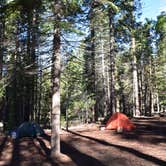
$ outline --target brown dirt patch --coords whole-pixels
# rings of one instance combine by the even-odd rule
[[[162,166],[166,165],[166,122],[165,118],[155,119],[135,119],[134,122],[137,127],[135,131],[131,132],[125,132],[121,134],[117,134],[116,131],[104,130],[99,130],[99,126],[94,124],[92,125],[87,125],[72,129],[68,132],[62,130],[61,137],[61,147],[62,155],[57,158],[56,160],[52,160],[49,156],[50,156],[50,132],[48,131],[46,137],[39,137],[35,139],[29,138],[25,138],[18,140],[13,140],[10,138],[3,135],[0,136],[0,166],[49,166],[53,165],[58,166],[122,166],[155,166],[159,165]]]

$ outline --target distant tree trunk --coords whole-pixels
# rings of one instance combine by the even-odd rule
[[[133,62],[132,63],[133,67],[132,65],[133,71],[133,103],[134,111],[133,113],[135,114],[133,114],[136,118],[136,116],[140,116],[139,100],[139,95],[138,86],[138,82],[137,67],[137,62],[135,52],[136,47],[135,43],[135,39],[133,36],[131,39],[131,53]]]
[[[106,116],[107,114],[107,91],[106,88],[107,90],[106,85],[106,72],[105,68],[106,68],[105,64],[105,60],[104,47],[104,42],[102,38],[101,37],[100,35],[101,49],[101,57],[102,63],[101,61],[102,67],[102,74],[103,88],[103,115]]]
[[[29,66],[29,67],[25,76],[26,82],[25,81],[26,92],[25,115],[24,120],[27,121],[31,120],[33,121],[37,119],[37,112],[35,107],[37,102],[36,103],[37,85],[37,77],[36,70],[37,66],[36,61],[37,61],[36,50],[37,46],[38,28],[39,23],[38,20],[39,18],[37,9],[35,9],[26,13],[27,17],[27,50],[26,65]]]
[[[124,93],[122,92],[121,100],[122,104],[122,112],[125,113],[126,113],[126,102]]]
[[[92,3],[90,14],[91,18],[90,19],[90,44],[91,42],[90,47],[90,58],[89,56],[88,61],[89,59],[91,64],[89,65],[90,70],[88,75],[89,77],[90,82],[88,86],[88,92],[90,89],[91,93],[95,94],[94,99],[96,100],[95,107],[93,110],[94,112],[93,111],[94,118],[93,116],[94,121],[97,121],[98,120],[98,116],[99,112],[97,100],[97,91],[96,70],[95,53],[95,24],[93,19],[95,14],[94,11],[94,3]]]
[[[15,32],[15,48],[13,53],[12,51],[12,57],[11,57],[13,65],[12,72],[11,80],[12,79],[11,85],[6,88],[7,93],[8,105],[8,112],[7,110],[8,116],[8,128],[12,129],[12,128],[16,127],[19,123],[19,114],[18,105],[17,100],[18,102],[18,96],[17,89],[18,91],[17,78],[17,64],[19,53],[19,47],[18,32],[18,25],[16,20],[16,24],[17,28]]]
[[[19,21],[17,21],[17,27],[15,40],[16,44],[15,42],[16,49],[15,52],[15,60],[14,75],[14,84],[13,88],[14,94],[15,97],[13,98],[15,101],[15,116],[16,126],[20,124],[21,119],[20,114],[21,114],[20,103],[20,91],[21,93],[20,86],[21,88],[20,83],[20,72],[18,72],[19,68],[18,66],[20,66],[20,50],[19,52],[20,47],[19,34],[20,34]]]
[[[0,37],[1,42],[0,40],[0,81],[2,79],[2,75],[3,65],[3,48],[2,39]],[[1,33],[1,32],[0,31],[0,33]]]
[[[160,108],[159,101],[159,96],[157,92],[156,95],[156,100],[157,112],[158,114],[160,112]]]
[[[106,75],[107,81],[106,79],[107,89],[107,101],[106,99],[107,103],[107,115],[109,113],[110,99],[110,79],[109,66],[110,63],[108,63],[108,65],[106,67]],[[109,59],[108,62],[110,62]]]
[[[150,116],[154,113],[153,99],[153,94],[151,93],[154,93],[150,90],[149,102]]]
[[[148,100],[148,87],[147,87],[147,83],[145,82],[145,89],[144,89],[144,112],[143,112],[143,115],[147,116],[147,113],[148,113],[148,103],[147,103],[147,100]],[[146,80],[147,81],[147,80]]]
[[[124,91],[124,86],[122,80],[121,73],[118,73],[117,81],[120,88],[119,89],[119,95],[120,93],[119,97],[120,95],[119,100],[119,111],[125,113],[126,113],[126,101]]]
[[[4,49],[4,43],[5,27],[5,20],[3,15],[2,14],[4,13],[0,13],[0,81],[2,80],[3,76],[3,65]],[[0,99],[0,101],[2,104],[0,109],[2,110],[1,115],[0,121],[1,119],[3,124],[3,129],[4,131],[5,125],[4,125],[6,110],[5,111],[6,107],[6,102],[5,97],[4,97]],[[0,2],[0,8],[1,6],[2,4],[3,6],[3,2]]]
[[[25,94],[26,92],[25,105],[25,114],[24,121],[28,121],[31,120],[31,116],[30,118],[31,112],[31,106],[32,108],[31,104],[32,88],[31,89],[32,85],[30,84],[34,84],[32,82],[31,76],[26,73],[25,78],[26,79],[25,84],[26,90]],[[31,43],[32,45],[31,40],[31,35],[32,19],[31,20],[32,16],[31,12],[30,12],[25,14],[27,14],[27,50],[26,50],[27,52],[26,65],[31,65],[31,50],[32,46]]]
[[[3,65],[4,49],[4,37],[5,23],[5,18],[4,20],[3,16],[0,15],[0,81],[2,79],[2,75]]]
[[[37,66],[38,68],[37,63],[38,59],[37,52],[39,36],[39,16],[38,11],[36,8],[33,12],[32,23],[32,56],[31,54],[32,58],[32,69],[34,72],[32,76],[32,94],[31,98],[32,102],[31,101],[32,105],[32,113],[33,119],[39,122],[40,120],[40,114],[38,114],[37,109],[37,97],[38,93],[37,88],[38,90],[37,84],[38,86],[37,82],[38,80],[36,70],[37,72]]]
[[[153,71],[153,67],[154,63],[152,56],[151,55],[150,62],[149,72],[150,78],[150,86],[149,84],[150,88],[150,96],[148,97],[150,97],[149,101],[150,109],[150,113],[151,115],[154,114],[154,88],[153,84],[154,86],[153,81],[155,73],[151,72]]]
[[[40,56],[38,58],[39,69],[38,67],[39,72],[38,70],[39,74],[38,75],[37,90],[37,97],[36,95],[37,99],[37,102],[36,100],[37,104],[37,113],[38,115],[37,122],[40,123],[41,113],[41,105],[42,101],[41,103],[43,90],[42,87],[43,76],[42,69],[42,60]]]
[[[120,112],[120,101],[118,97],[116,100],[116,112]]]
[[[69,101],[70,100],[69,97],[70,99],[69,90],[70,90],[68,86],[69,85],[66,85],[67,89],[66,99],[65,108],[66,124],[66,129],[68,132],[69,122],[69,118],[68,115],[69,117],[68,113]]]
[[[97,95],[96,93],[97,85],[96,87],[96,83],[95,79],[96,81],[95,66],[95,39],[94,41],[95,36],[94,25],[92,22],[91,33],[91,61],[92,65],[91,72],[91,78],[92,82],[91,80],[92,88],[92,93],[96,94],[95,95],[94,98],[95,100]],[[98,119],[98,109],[96,109],[97,102],[96,104],[95,102],[95,108],[93,108],[93,112],[94,118],[93,116],[94,121],[97,121]]]
[[[140,64],[140,68],[139,66],[140,70],[140,72],[138,74],[138,81],[139,87],[138,85],[139,89],[138,87],[139,91],[139,101],[140,111],[143,112],[145,108],[145,105],[143,104],[144,102],[144,97],[143,99],[144,90],[143,92],[144,86],[143,82],[144,84],[144,69],[142,64]],[[134,101],[133,99],[133,103],[134,105]]]
[[[52,126],[51,145],[51,157],[55,158],[56,157],[60,154],[60,75],[61,71],[60,58],[60,24],[59,24],[61,19],[60,12],[62,5],[60,0],[55,0],[54,7],[54,12],[55,16],[54,17],[56,21],[55,25],[54,26],[54,32],[53,47],[53,51],[52,64],[53,62],[52,69],[52,117],[51,115],[52,121]]]
[[[110,63],[111,63],[110,67],[111,71],[110,78],[111,82],[110,80],[110,91],[111,89],[110,98],[110,114],[114,113],[115,111],[116,104],[115,93],[115,42],[114,33],[113,18],[114,13],[113,13],[111,9],[109,11],[109,20],[110,36]]]

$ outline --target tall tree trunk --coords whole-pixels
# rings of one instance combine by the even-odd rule
[[[135,39],[133,36],[131,39],[131,53],[133,61],[132,65],[134,66],[132,66],[133,70],[133,103],[134,111],[133,113],[135,114],[133,114],[136,118],[136,116],[140,116],[139,100],[139,95],[138,86],[138,82],[137,67],[137,62],[135,52],[136,47],[135,43]]]
[[[60,11],[62,6],[60,5],[62,5],[60,0],[55,0],[54,8],[56,24],[54,26],[54,33],[53,46],[52,69],[52,117],[51,115],[52,121],[52,126],[51,145],[51,157],[55,158],[56,157],[60,154],[60,75],[61,71],[60,58],[60,23],[59,25],[61,18]]]
[[[109,113],[110,99],[110,79],[109,66],[109,62],[108,65],[106,67],[106,78],[107,78],[106,82],[107,86],[106,84],[107,88],[107,101],[106,99],[107,103],[107,115]],[[108,61],[110,62],[109,59]]]
[[[5,23],[4,14],[2,13],[0,13],[0,81],[2,81],[2,80],[3,76],[3,65],[4,49],[4,43],[5,27]],[[3,129],[4,131],[5,125],[4,125],[6,110],[5,111],[6,107],[6,101],[5,97],[4,97],[0,99],[0,101],[2,104],[0,109],[2,110],[0,114],[1,118],[0,116],[0,121],[2,120],[3,125]],[[1,1],[0,4],[0,9],[3,4],[4,6],[4,1]],[[1,83],[2,86],[2,82]]]
[[[144,96],[144,90],[142,89],[146,89],[145,88],[143,83],[145,82],[144,79],[144,68],[142,62],[139,67],[140,71],[139,73],[138,71],[138,81],[139,87],[138,85],[139,95],[139,107],[141,112],[145,111],[144,110],[145,105],[144,104],[144,99],[143,94]],[[134,101],[133,99],[133,103],[134,105]]]
[[[95,3],[94,1],[91,5],[90,18],[91,16],[90,21],[90,44],[91,42],[90,47],[90,57],[88,59],[90,62],[91,63],[89,74],[88,74],[90,82],[88,86],[88,91],[91,90],[91,93],[95,94],[94,96],[94,100],[96,100],[95,107],[96,108],[92,109],[94,111],[93,114],[94,115],[93,120],[96,121],[98,120],[99,111],[98,107],[97,98],[97,83],[96,79],[97,81],[96,72],[96,66],[95,57],[96,59],[95,52],[95,24],[93,19],[94,19],[95,12],[94,11],[94,3]]]
[[[153,84],[152,80],[153,78],[152,72],[152,68],[153,60],[151,56],[150,61],[149,71],[150,79],[150,86],[149,84],[150,88],[150,96],[148,97],[150,97],[149,101],[150,109],[150,113],[151,115],[154,114],[154,97],[153,92],[154,94],[153,89]]]
[[[115,111],[116,104],[115,100],[116,102],[115,95],[115,43],[114,32],[113,19],[113,15],[114,15],[111,9],[109,11],[109,20],[110,36],[110,61],[111,65],[110,63],[111,74],[110,79],[111,77],[110,86],[110,91],[111,89],[110,98],[110,114],[114,113]]]
[[[107,91],[106,88],[107,90],[106,85],[106,73],[105,68],[106,68],[105,64],[105,60],[104,47],[104,42],[102,38],[101,37],[100,35],[101,49],[101,56],[102,64],[101,62],[102,66],[102,74],[103,88],[103,115],[106,116],[107,114]]]
[[[39,36],[39,16],[38,11],[39,13],[38,9],[34,9],[33,13],[32,24],[32,53],[32,65],[33,63],[32,67],[33,67],[32,69],[34,72],[32,76],[32,94],[31,98],[32,102],[32,113],[33,119],[39,122],[39,119],[37,109],[37,93],[38,95],[37,88],[38,90],[37,83],[37,73],[36,73],[38,65],[37,67],[37,63],[38,59],[37,52]]]
[[[160,94],[156,93],[156,100],[157,112],[158,114],[160,112],[160,108],[159,99],[159,95]]]
[[[2,78],[2,73],[3,67],[3,63],[4,49],[4,37],[5,31],[4,33],[5,27],[5,21],[4,16],[1,16],[0,14],[0,81]]]
[[[31,112],[31,102],[32,88],[31,88],[33,83],[30,81],[32,81],[31,76],[26,73],[25,78],[26,79],[25,84],[26,90],[25,94],[26,92],[25,103],[25,114],[24,121],[29,121],[31,117],[30,118]],[[26,65],[31,65],[31,50],[32,46],[31,39],[32,35],[31,37],[32,20],[32,13],[30,12],[25,14],[27,14],[27,43],[26,47],[27,47],[26,51],[27,55],[26,61]]]

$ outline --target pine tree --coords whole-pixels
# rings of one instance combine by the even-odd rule
[[[156,66],[156,70],[155,74],[156,74],[155,78],[157,93],[156,100],[157,98],[157,104],[159,108],[159,105],[165,107],[166,103],[166,93],[165,88],[166,90],[166,83],[165,85],[166,79],[165,75],[166,67],[166,48],[165,44],[166,40],[166,13],[164,12],[158,16],[156,25],[156,29],[158,37],[157,44],[157,49]]]

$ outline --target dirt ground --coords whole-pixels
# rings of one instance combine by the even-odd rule
[[[166,118],[160,118],[150,119],[141,118],[133,120],[136,125],[135,131],[131,132],[125,132],[119,135],[116,131],[104,130],[100,130],[98,125],[92,124],[87,125],[69,130],[69,132],[63,131],[61,133],[61,151],[63,155],[56,159],[57,160],[53,160],[49,157],[50,155],[50,134],[47,130],[47,135],[43,137],[39,137],[34,139],[30,138],[23,138],[19,140],[14,140],[1,134],[0,139],[0,166],[49,166],[53,165],[58,166],[158,166],[166,166]]]

